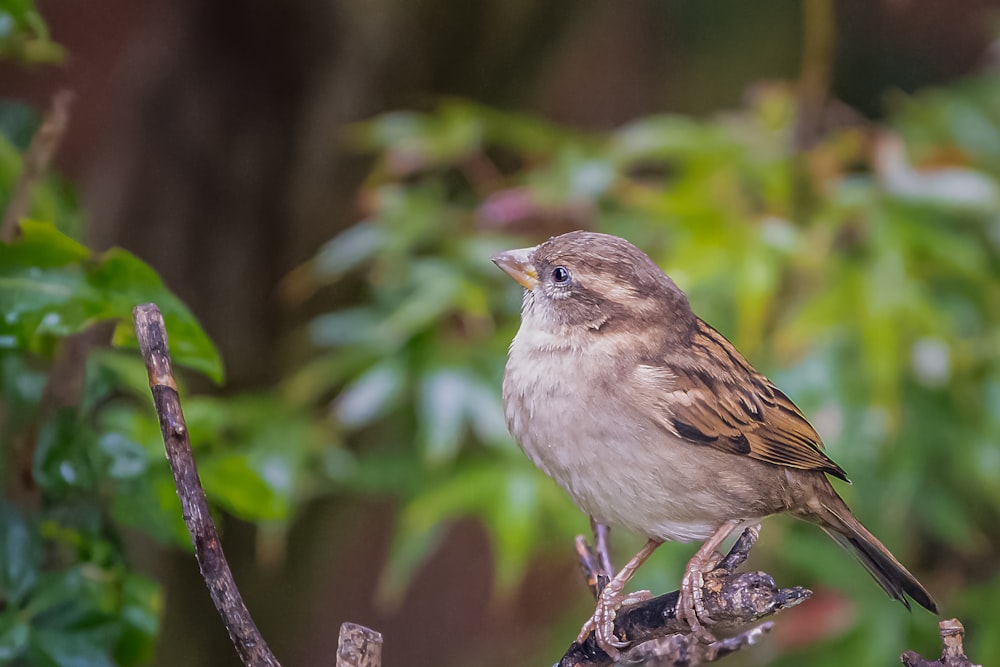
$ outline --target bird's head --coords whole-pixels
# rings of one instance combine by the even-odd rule
[[[606,234],[578,231],[551,238],[538,246],[503,252],[491,257],[495,263],[526,289],[522,312],[522,326],[531,326],[552,333],[643,331],[654,325],[680,331],[689,329],[694,320],[686,297],[671,279],[643,252],[626,240]]]

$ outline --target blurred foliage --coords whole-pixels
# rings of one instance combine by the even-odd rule
[[[0,5],[0,58],[12,58],[27,64],[60,63],[65,59],[65,53],[61,46],[50,39],[47,25],[35,6],[34,0],[1,0]]]
[[[137,573],[125,550],[124,530],[131,527],[165,543],[191,549],[152,403],[144,364],[138,356],[131,311],[138,303],[155,302],[164,314],[173,361],[221,383],[223,366],[215,347],[192,315],[147,264],[118,247],[96,255],[78,241],[82,217],[71,188],[51,176],[33,190],[29,217],[21,219],[16,241],[0,244],[0,470],[6,500],[0,506],[0,664],[90,666],[144,664],[151,660],[163,602],[158,584]],[[296,402],[276,393],[219,398],[204,396],[185,397],[184,408],[205,491],[214,505],[236,517],[266,526],[261,544],[269,554],[280,553],[287,528],[304,502],[331,489],[325,469],[335,458],[336,437],[327,419],[318,417],[313,403]],[[39,126],[36,114],[19,104],[0,105],[0,208],[10,200],[32,132]]]
[[[385,602],[397,601],[414,572],[433,553],[453,519],[475,515],[490,530],[498,594],[512,593],[531,561],[544,551],[566,552],[587,519],[512,445],[502,418],[500,386],[507,345],[517,329],[520,289],[487,261],[492,253],[582,226],[624,236],[648,252],[688,292],[697,311],[727,335],[802,406],[856,484],[840,488],[859,515],[936,594],[946,614],[961,617],[969,632],[968,651],[983,664],[1000,660],[995,600],[1000,594],[1000,446],[1000,78],[990,75],[895,102],[898,110],[886,125],[851,125],[829,132],[806,152],[794,149],[796,99],[783,85],[758,86],[743,109],[702,120],[676,115],[644,117],[606,134],[584,133],[457,100],[444,101],[434,112],[393,112],[352,128],[348,139],[376,163],[358,198],[366,217],[333,239],[283,283],[288,300],[298,305],[326,291],[345,304],[308,324],[309,359],[272,391],[225,398],[184,395],[184,407],[207,493],[218,509],[263,526],[278,543],[304,502],[334,492],[394,497],[400,504],[392,550],[379,590]],[[0,464],[6,500],[0,506],[0,664],[80,665],[140,664],[149,660],[162,602],[158,586],[135,572],[122,543],[126,527],[189,548],[130,323],[134,304],[155,300],[165,313],[174,361],[222,381],[222,361],[198,323],[149,266],[120,248],[96,255],[79,242],[83,223],[71,188],[51,177],[38,187],[17,241],[0,245]],[[933,619],[919,611],[907,616],[817,529],[789,521],[770,521],[753,557],[783,582],[811,584],[829,604],[807,605],[784,617],[778,627],[804,617],[810,639],[776,634],[768,643],[776,664],[887,664],[905,647],[935,654],[938,641]],[[23,106],[0,105],[0,206],[8,201],[37,118]],[[30,1],[0,6],[0,54],[43,60],[27,45],[48,37]],[[637,586],[671,589],[691,547],[665,549],[677,562],[642,568]],[[74,371],[71,347],[105,327],[117,348],[91,350]],[[56,400],[75,379],[80,386],[74,401]],[[614,534],[622,557],[631,546],[624,535]],[[578,624],[581,618],[553,619],[553,628]],[[581,585],[578,612],[590,604]]]
[[[119,532],[111,521],[123,506],[135,515],[133,501],[151,480],[150,469],[163,463],[162,454],[150,455],[133,440],[100,424],[118,391],[111,357],[92,356],[73,368],[69,342],[102,321],[118,321],[113,337],[123,344],[135,346],[130,323],[132,305],[146,299],[162,303],[170,326],[178,331],[178,358],[221,379],[221,364],[215,349],[192,317],[149,267],[122,249],[113,249],[97,257],[61,229],[79,229],[79,214],[66,187],[50,179],[34,192],[30,219],[22,219],[18,240],[0,245],[0,452],[5,501],[0,506],[0,660],[3,664],[62,665],[142,664],[151,658],[162,602],[158,585],[129,568]],[[5,133],[0,139],[0,201],[7,203],[20,168],[21,154]],[[22,107],[6,106],[4,129],[24,126],[27,115]],[[151,419],[149,398],[131,408]],[[75,381],[80,381],[78,401],[63,399],[69,394]],[[173,497],[172,486],[161,487]]]
[[[935,592],[946,614],[962,617],[977,661],[1000,659],[986,638],[998,625],[989,601],[1000,595],[997,561],[1000,518],[1000,365],[1000,79],[992,75],[897,102],[897,114],[884,126],[856,124],[830,132],[808,151],[794,150],[795,97],[780,85],[758,86],[744,109],[705,120],[669,115],[641,118],[608,134],[585,134],[461,101],[446,101],[434,112],[393,112],[353,128],[350,139],[378,159],[360,196],[367,218],[334,239],[287,282],[288,292],[301,300],[317,289],[363,287],[355,304],[314,318],[308,334],[322,353],[290,382],[314,398],[333,397],[333,414],[351,446],[348,486],[399,495],[404,501],[384,589],[390,595],[434,548],[442,526],[453,517],[475,514],[491,529],[501,591],[517,580],[532,553],[557,544],[565,551],[587,524],[552,483],[530,468],[505,436],[498,396],[505,348],[517,327],[520,289],[486,261],[496,249],[537,243],[548,235],[583,227],[625,236],[647,251],[688,292],[695,307],[802,405],[856,485],[841,489],[856,511]],[[874,664],[892,660],[905,646],[936,652],[936,622],[923,612],[905,614],[816,529],[789,521],[770,521],[755,557],[784,579],[821,588],[842,613],[823,616],[817,604],[810,647],[790,648],[777,664],[798,664],[808,649],[810,664]],[[639,582],[673,587],[646,569]]]
[[[163,602],[159,585],[136,572],[125,551],[124,527],[132,527],[164,542],[191,548],[152,405],[144,365],[137,355],[131,313],[135,304],[152,301],[163,311],[174,361],[221,382],[224,371],[217,351],[195,319],[149,266],[121,248],[95,255],[68,232],[79,229],[79,213],[69,189],[50,178],[34,190],[30,218],[21,219],[16,240],[0,245],[0,472],[5,500],[0,501],[0,665],[143,665],[151,660]],[[242,396],[227,400],[196,397],[185,403],[190,433],[196,443],[204,485],[213,503],[236,516],[270,525],[278,538],[300,502],[316,490],[314,470],[330,439],[315,417],[272,397]],[[0,136],[0,205],[6,205],[20,169],[21,153],[6,134]],[[30,126],[22,107],[5,106],[3,129]]]
[[[354,306],[314,318],[307,331],[312,344],[325,351],[289,380],[289,391],[300,400],[313,401],[333,396],[332,416],[348,438],[360,436],[372,445],[359,451],[336,450],[329,472],[353,491],[387,493],[409,500],[403,511],[381,590],[385,600],[397,598],[413,569],[432,553],[449,519],[474,513],[486,523],[494,540],[499,588],[506,591],[518,582],[533,551],[557,534],[569,534],[573,524],[570,504],[510,446],[498,390],[512,319],[506,318],[504,332],[498,335],[494,312],[511,312],[516,298],[487,258],[504,247],[504,242],[476,234],[457,209],[443,205],[447,195],[442,182],[425,185],[386,184],[370,192],[379,216],[354,226],[327,244],[310,264],[288,278],[285,289],[301,298],[322,286],[363,274],[366,284],[364,299]],[[550,528],[561,521],[564,529],[553,534]]]

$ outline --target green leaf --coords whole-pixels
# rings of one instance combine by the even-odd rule
[[[324,282],[333,282],[363,263],[370,260],[385,242],[385,229],[369,221],[364,221],[348,228],[321,247],[314,259],[314,272],[317,279]]]
[[[175,545],[188,550],[192,549],[191,539],[183,518],[182,510],[173,480],[166,462],[161,458],[159,464],[145,475],[122,483],[117,487],[117,491],[112,498],[111,513],[115,521],[140,530],[162,542]]]
[[[40,348],[39,338],[46,336],[63,336],[82,331],[89,323],[94,301],[86,289],[83,264],[88,254],[86,250],[51,226],[25,221],[22,225],[22,238],[14,244],[0,244],[0,312],[5,313],[0,323],[0,337],[12,341],[14,346],[29,349]]]
[[[482,443],[490,445],[509,444],[511,440],[507,427],[500,395],[496,388],[502,384],[498,377],[497,379],[477,379],[470,383],[464,398],[464,404],[465,412],[477,437]]]
[[[371,307],[344,309],[334,313],[327,313],[314,318],[310,323],[308,329],[312,343],[323,347],[330,346],[359,345],[375,347],[387,347],[392,344],[378,326],[383,316]]]
[[[375,594],[376,602],[380,607],[392,609],[398,607],[409,583],[420,566],[424,564],[435,551],[446,533],[447,526],[441,523],[418,530],[406,522],[397,527],[389,553],[389,559],[381,573]]]
[[[103,459],[102,464],[103,472],[108,478],[122,480],[135,478],[146,473],[149,466],[149,461],[147,453],[144,447],[120,433],[109,432],[99,435],[97,442],[97,448]]]
[[[14,172],[20,173],[21,163],[21,153],[27,150],[33,136],[39,127],[40,123],[40,115],[32,106],[13,100],[0,100],[0,134],[7,142],[0,141],[0,185],[14,182]],[[5,163],[10,163],[17,168],[9,171],[4,168]]]
[[[73,627],[86,617],[92,605],[91,592],[86,589],[82,567],[78,566],[56,571],[46,571],[39,576],[37,585],[29,603],[25,608],[25,613],[31,616],[33,625],[51,629],[64,629]]]
[[[138,575],[130,575],[125,578],[121,612],[122,634],[115,648],[115,660],[120,665],[133,665],[148,664],[152,661],[155,651],[155,641],[160,629],[160,619],[163,609],[163,596],[161,586],[156,582]]]
[[[404,508],[398,520],[388,563],[380,581],[377,595],[381,601],[392,603],[399,600],[413,574],[433,553],[443,535],[444,526],[460,517],[477,516],[485,522],[497,551],[498,589],[508,591],[520,580],[533,549],[552,540],[557,535],[572,540],[572,527],[564,521],[561,525],[550,522],[550,510],[574,523],[582,519],[580,513],[573,510],[567,498],[556,485],[530,466],[522,456],[506,465],[495,462],[468,464],[439,479],[427,480]],[[556,524],[561,530],[550,530]]]
[[[96,435],[84,424],[79,421],[76,411],[68,408],[57,412],[55,418],[45,423],[39,434],[37,444],[34,452],[33,475],[40,487],[51,492],[62,492],[69,488],[92,489],[96,487],[97,473],[91,455],[95,448]]]
[[[439,260],[422,259],[414,261],[409,267],[410,274],[407,283],[412,286],[412,290],[398,301],[395,308],[386,316],[377,329],[393,344],[400,345],[439,321],[441,317],[453,307],[460,292],[461,278],[454,266]]]
[[[103,642],[89,634],[74,632],[38,631],[31,636],[28,652],[33,667],[116,667]]]
[[[61,63],[65,57],[62,47],[50,40],[47,26],[31,0],[7,0],[0,8],[0,57],[13,58],[26,63]]]
[[[0,340],[10,340],[19,347],[42,351],[47,339],[81,332],[95,322],[106,320],[119,320],[114,339],[117,344],[137,347],[132,322],[132,308],[141,303],[156,302],[162,312],[170,340],[172,358],[177,363],[202,371],[219,383],[223,375],[221,360],[214,346],[188,309],[166,288],[157,274],[146,264],[124,250],[113,249],[94,259],[87,249],[49,224],[27,220],[22,222],[20,239],[11,244],[0,243],[0,312],[5,313],[0,323]]]
[[[57,229],[52,223],[26,219],[20,222],[20,237],[12,243],[0,243],[0,275],[18,273],[25,269],[43,269],[62,268],[68,265],[81,264],[90,258],[91,254],[87,248]]]
[[[0,501],[0,584],[3,596],[14,607],[20,606],[35,586],[43,557],[42,546],[35,528],[29,524],[13,505],[5,501]]]
[[[10,664],[23,655],[27,648],[31,632],[30,626],[20,615],[16,609],[8,606],[0,615],[0,664]]]
[[[335,409],[338,420],[346,426],[356,428],[363,426],[385,413],[401,398],[404,387],[404,373],[401,364],[394,360],[390,359],[374,366],[352,383],[342,392],[337,400]]]
[[[336,449],[331,450],[324,459],[325,471],[328,477],[340,483],[345,488],[360,494],[412,494],[414,488],[420,488],[426,480],[415,476],[412,471],[418,470],[423,463],[414,448],[394,448],[387,451],[379,451],[368,453],[363,457],[356,457],[346,450]]]
[[[496,587],[500,592],[512,591],[522,578],[538,536],[540,500],[539,485],[550,483],[531,471],[521,470],[513,472],[507,476],[500,495],[491,507],[489,526],[495,549],[497,566]]]
[[[361,144],[382,149],[385,153],[385,167],[393,174],[407,174],[433,167],[456,163],[480,148],[483,130],[481,118],[467,108],[459,105],[444,105],[438,114],[427,114],[412,112],[391,112],[354,128],[354,139]]]
[[[96,289],[111,311],[107,316],[120,318],[114,337],[115,344],[138,348],[131,316],[133,307],[145,303],[155,303],[162,313],[168,336],[171,357],[174,362],[203,372],[215,382],[222,383],[224,376],[222,361],[214,345],[189,310],[164,284],[152,268],[125,250],[114,248],[103,254],[99,268],[89,276],[89,284]]]
[[[22,432],[26,425],[34,420],[47,383],[48,375],[45,370],[38,368],[22,355],[14,351],[0,349],[0,408],[3,412],[4,419],[0,421],[0,441],[4,441],[9,434]]]
[[[469,382],[465,373],[455,369],[442,369],[426,375],[422,380],[418,400],[421,431],[419,438],[427,461],[432,465],[453,459],[459,449],[464,432],[464,408],[463,404]]]
[[[401,517],[401,525],[409,532],[420,533],[428,529],[445,518],[459,516],[472,510],[493,505],[490,501],[502,491],[508,471],[487,465],[467,465],[460,473],[426,490],[406,506]]]
[[[199,470],[207,494],[234,515],[248,521],[287,519],[290,508],[289,488],[282,482],[292,478],[287,463],[279,457],[270,457],[259,462],[258,466],[251,465],[247,455],[234,454],[208,457],[199,463]]]
[[[578,145],[600,141],[582,132],[548,122],[539,117],[518,113],[513,113],[465,101],[450,101],[450,105],[461,106],[466,113],[479,115],[484,123],[484,133],[489,142],[504,149],[525,153],[530,156],[541,155],[545,156],[557,152],[568,145]]]
[[[695,157],[705,160],[719,153],[730,153],[732,145],[716,127],[704,124],[690,118],[676,115],[665,115],[642,118],[627,124],[614,134],[612,148],[613,153],[626,164],[653,159]]]

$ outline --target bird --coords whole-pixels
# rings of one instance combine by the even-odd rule
[[[849,482],[846,472],[826,454],[823,441],[794,402],[752,366],[727,339],[694,313],[686,295],[647,254],[625,239],[589,231],[576,231],[553,237],[537,246],[500,252],[490,259],[524,288],[519,329],[510,345],[501,389],[507,427],[528,459],[561,486],[593,522],[622,527],[647,539],[643,547],[606,585],[577,639],[581,644],[593,630],[598,645],[616,660],[629,645],[614,634],[614,617],[620,607],[649,597],[649,592],[623,593],[631,576],[664,541],[704,543],[687,565],[681,582],[679,612],[702,642],[715,641],[701,597],[703,578],[718,561],[717,549],[736,529],[758,526],[763,517],[785,513],[817,525],[843,547],[851,551],[887,594],[910,608],[908,597],[935,614],[938,607],[926,589],[856,517],[834,488],[830,477]]]

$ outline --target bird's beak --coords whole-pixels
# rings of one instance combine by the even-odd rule
[[[492,261],[525,288],[531,290],[539,284],[537,271],[531,262],[531,258],[536,248],[534,247],[504,251],[491,257]]]

